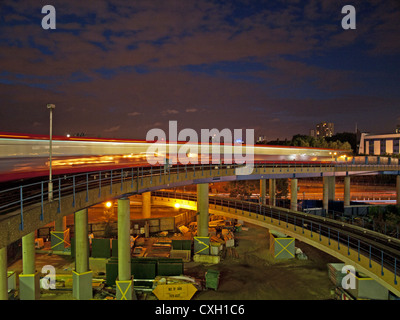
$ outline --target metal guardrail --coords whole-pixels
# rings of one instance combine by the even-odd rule
[[[341,231],[338,227],[334,227],[327,222],[321,223],[307,217],[303,214],[301,217],[297,214],[288,210],[261,204],[229,198],[225,198],[213,196],[209,198],[209,204],[217,206],[222,206],[235,209],[236,214],[238,210],[242,212],[246,211],[259,216],[254,219],[259,221],[260,219],[273,221],[273,219],[278,220],[278,224],[288,227],[289,223],[293,225],[295,231],[297,227],[304,233],[305,228],[311,232],[311,237],[315,236],[320,241],[322,241],[322,236],[327,237],[330,245],[332,240],[337,241],[338,249],[342,246],[346,247],[350,256],[350,248],[357,251],[359,262],[361,255],[369,258],[369,267],[372,267],[371,261],[374,261],[381,265],[381,275],[384,275],[384,267],[394,273],[393,282],[396,286],[398,282],[397,277],[400,272],[400,256],[396,256],[389,254],[381,249],[355,237],[346,232]],[[167,198],[173,198],[191,201],[197,201],[197,196],[192,194],[160,191],[155,191],[152,195]]]

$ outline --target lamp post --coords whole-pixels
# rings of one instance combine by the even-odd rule
[[[55,105],[53,104],[47,104],[47,107],[50,111],[50,126],[49,145],[49,174],[48,193],[48,200],[51,201],[53,200],[53,192],[52,173],[52,117],[53,109],[55,109]]]

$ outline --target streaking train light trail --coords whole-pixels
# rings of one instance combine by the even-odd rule
[[[111,139],[53,136],[53,160],[52,167],[54,175],[114,169],[133,166],[149,166],[149,158],[163,158],[170,163],[179,163],[179,154],[169,152],[169,148],[177,149],[187,142],[169,142],[165,154],[156,153],[149,155],[148,151],[156,142],[141,140]],[[49,137],[45,135],[17,134],[0,132],[0,182],[44,176],[48,175],[49,167]],[[279,163],[294,162],[298,163],[321,162],[331,162],[345,157],[349,150],[338,150],[302,147],[271,146],[263,145],[242,145],[243,154],[247,148],[253,148],[254,154],[254,162],[270,162]],[[205,154],[208,158],[212,154],[213,159],[209,158],[209,163],[213,163],[215,156],[215,150],[219,151],[221,158],[221,163],[232,163],[232,159],[224,157],[224,144],[213,144],[208,144],[209,152]],[[201,153],[189,152],[185,156],[190,159],[197,159],[199,163],[205,163]],[[204,145],[197,150],[204,150]]]

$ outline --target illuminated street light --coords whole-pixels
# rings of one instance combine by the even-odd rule
[[[107,201],[105,205],[107,208],[111,208],[112,204],[113,203],[109,201],[108,202]]]
[[[179,203],[175,203],[174,207],[175,205],[175,208],[179,209],[180,208],[180,204]]]

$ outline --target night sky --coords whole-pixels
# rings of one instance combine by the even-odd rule
[[[83,132],[88,136],[111,138],[145,139],[147,131],[153,128],[168,129],[168,120],[178,120],[178,129],[254,129],[256,135],[266,135],[269,140],[290,138],[295,134],[309,134],[309,130],[322,121],[334,122],[336,132],[354,132],[356,124],[360,130],[375,133],[393,132],[400,119],[400,1],[312,1],[283,0],[279,1],[239,0],[220,1],[186,0],[176,1],[162,0],[128,1],[124,0],[68,1],[16,1],[0,0],[0,131],[39,134],[48,134],[49,116],[46,103],[56,104],[53,123],[55,136]],[[356,8],[356,30],[344,30],[341,25],[343,6],[348,4]],[[42,6],[52,4],[56,10],[56,30],[42,29]]]

